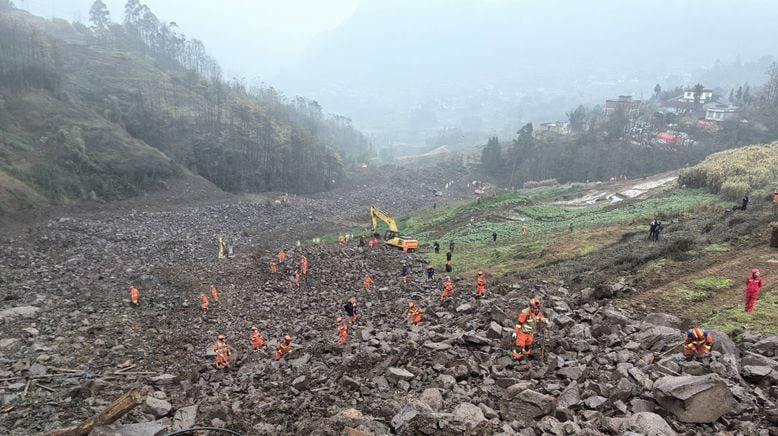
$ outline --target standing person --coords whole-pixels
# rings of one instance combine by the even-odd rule
[[[478,274],[476,284],[476,296],[478,297],[482,297],[485,295],[486,285],[486,281],[485,279],[482,271],[479,271]]]
[[[449,262],[452,260],[452,252],[450,251],[449,250],[446,254],[446,261]]]
[[[492,234],[492,238],[493,242],[496,242],[497,238],[497,233],[493,231]]]
[[[346,240],[345,236],[341,234],[341,235],[338,236],[338,244],[341,248],[345,246]]]
[[[401,272],[402,283],[405,284],[407,283],[407,277],[409,272],[409,268],[407,264],[403,263],[402,267]]]
[[[270,260],[269,265],[271,273],[277,273],[277,267],[276,262]]]
[[[204,293],[200,293],[199,298],[201,310],[207,311],[209,306],[209,301],[207,297]]]
[[[442,294],[440,298],[440,302],[443,303],[445,299],[452,295],[454,291],[453,283],[451,280],[450,276],[447,276],[444,282],[443,287]]]
[[[224,258],[226,255],[226,244],[223,237],[220,236],[218,239],[219,250],[218,251],[218,258]]]
[[[280,264],[283,265],[285,261],[286,255],[284,250],[282,249],[278,252],[277,256],[279,265]]]
[[[435,272],[435,270],[431,265],[429,266],[428,266],[426,270],[427,278],[428,280],[432,280],[434,276]]]
[[[229,258],[233,258],[234,256],[234,246],[232,242],[233,241],[228,241],[227,244],[227,257]]]
[[[363,285],[365,290],[368,291],[373,287],[374,283],[372,279],[369,274],[366,274],[363,280]]]
[[[450,261],[446,261],[445,266],[445,272],[447,273],[451,273],[453,270],[453,268]]]
[[[449,251],[452,252],[454,251],[455,244],[453,240],[452,239],[449,243]]]
[[[216,288],[212,283],[210,286],[210,291],[212,298],[214,302],[219,303],[219,299],[218,292]]]
[[[226,337],[221,334],[217,336],[218,341],[213,346],[216,358],[216,368],[219,369],[229,367],[229,357],[231,354],[231,349],[226,342]]]
[[[437,240],[433,243],[433,247],[436,254],[439,254],[440,249],[440,245]]]
[[[572,233],[574,229],[574,225],[572,221],[569,224],[569,232],[571,232]]]
[[[344,309],[348,317],[348,323],[353,324],[357,319],[357,305],[355,296],[351,296],[348,301],[344,305]]]
[[[358,246],[360,247],[364,247],[365,245],[365,243],[364,236],[362,235],[359,236],[359,241]]]
[[[293,275],[295,286],[299,288],[300,284],[300,274],[299,270],[296,270]]]
[[[425,310],[417,306],[412,302],[408,302],[408,308],[407,317],[410,318],[412,326],[416,326],[420,323],[422,319],[422,315]]]
[[[139,292],[137,288],[133,285],[130,286],[130,291],[131,303],[134,305],[138,305],[139,301]]]
[[[306,256],[304,255],[302,255],[300,261],[301,270],[303,275],[307,275],[308,267],[308,260]]]
[[[512,357],[518,360],[531,357],[531,347],[534,340],[534,334],[537,328],[538,322],[547,323],[543,313],[540,309],[540,302],[538,298],[534,297],[529,300],[529,306],[519,313],[517,323],[514,329],[513,338],[516,340],[515,347],[512,352]]]
[[[774,214],[778,213],[778,189],[775,189],[773,196],[774,212]]]
[[[654,219],[650,224],[650,226],[648,238],[649,240],[653,240],[655,235],[657,220],[655,217]]]
[[[746,210],[750,199],[748,193],[746,193],[743,198],[742,201],[742,205],[741,209],[745,211]]]
[[[663,226],[661,223],[661,221],[657,220],[655,224],[654,235],[654,239],[655,241],[659,241],[661,232],[663,230]]]
[[[745,293],[745,312],[749,313],[753,311],[760,289],[763,285],[763,283],[760,272],[757,268],[753,268],[749,277],[745,281],[746,288]]]
[[[348,324],[343,322],[341,317],[336,318],[338,338],[338,343],[342,344],[346,342],[348,337]]]
[[[523,223],[522,226],[522,235],[526,237],[528,229],[528,227],[526,223]]]

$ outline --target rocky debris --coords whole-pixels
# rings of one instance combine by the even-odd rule
[[[453,413],[455,419],[463,423],[471,430],[478,426],[481,422],[486,420],[483,412],[481,408],[471,403],[460,403],[454,408]]]
[[[142,409],[143,411],[152,415],[156,418],[166,417],[172,410],[172,405],[167,401],[160,399],[155,398],[152,396],[148,396],[145,401]]]
[[[423,391],[419,397],[419,400],[427,404],[433,411],[438,412],[443,408],[443,398],[441,394],[439,389],[435,388],[428,388]]]
[[[412,379],[415,377],[414,374],[403,368],[390,367],[387,372],[387,378],[393,380],[402,380],[407,381]]]
[[[735,401],[730,390],[721,378],[714,373],[702,376],[669,376],[658,379],[654,384],[654,398],[664,409],[673,414],[681,421],[691,423],[712,423],[722,416],[730,412],[735,406]]]
[[[166,426],[160,423],[154,422],[142,422],[144,423],[128,424],[115,424],[95,427],[89,434],[91,436],[162,436],[168,433]]]
[[[626,418],[611,418],[607,420],[607,425],[609,430],[617,434],[630,434],[631,431],[634,434],[649,436],[676,436],[677,434],[667,422],[660,416],[654,413],[648,412],[638,412]]]
[[[173,431],[186,429],[194,427],[195,425],[198,407],[196,404],[191,406],[183,407],[176,410],[173,420],[172,427]]]
[[[169,374],[163,374],[158,376],[152,377],[149,380],[152,384],[161,386],[170,385],[177,383],[178,379],[175,375]]]
[[[20,306],[7,309],[0,311],[0,321],[19,317],[24,318],[34,318],[41,308],[33,306]]]
[[[549,414],[552,409],[554,401],[553,397],[526,388],[522,389],[516,386],[516,388],[507,390],[500,403],[500,411],[503,417],[507,419],[515,419],[526,420]]]

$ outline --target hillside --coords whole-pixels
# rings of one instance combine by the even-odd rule
[[[70,24],[61,20],[48,21],[14,9],[0,10],[0,180],[0,211],[87,199],[112,201],[163,187],[168,179],[188,170],[231,192],[266,191],[311,192],[331,189],[340,181],[344,164],[365,159],[369,144],[347,118],[324,114],[317,102],[300,98],[289,100],[274,88],[223,82],[218,66],[202,50],[202,44],[174,32],[153,39],[134,32],[133,24],[106,24],[104,30]],[[180,52],[166,44],[177,40]],[[168,25],[155,21],[152,25],[163,29]],[[137,23],[147,30],[149,22]]]

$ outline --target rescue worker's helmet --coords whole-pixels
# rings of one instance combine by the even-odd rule
[[[540,302],[538,298],[534,297],[532,298],[531,298],[529,302],[529,306],[532,308],[539,308],[540,306]]]
[[[692,328],[692,336],[696,339],[703,339],[704,335],[702,329],[698,328],[694,328],[693,330]]]
[[[220,340],[222,340],[226,339],[225,335],[220,334],[217,338]]]
[[[257,327],[256,326],[252,326],[251,329],[252,330],[256,331],[257,329]]]
[[[759,269],[755,268],[752,268],[751,272],[753,273],[751,274],[755,274],[759,273]]]
[[[482,271],[478,271],[478,274],[479,276],[484,274],[483,273]]]
[[[413,302],[409,302],[408,305],[409,308],[414,306],[414,303]]]
[[[292,338],[290,337],[292,336],[286,335],[284,336],[284,340],[289,341],[291,341]]]
[[[341,317],[337,317],[336,320],[336,322],[340,323],[342,320],[342,318]]]

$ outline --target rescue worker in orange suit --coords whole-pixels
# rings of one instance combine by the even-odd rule
[[[526,236],[528,231],[528,227],[526,223],[524,224],[522,224],[522,235],[525,236]]]
[[[534,334],[540,322],[547,323],[547,319],[545,318],[543,313],[540,309],[540,302],[538,298],[534,297],[529,300],[529,306],[519,313],[517,323],[514,329],[513,338],[516,340],[512,355],[514,359],[520,359],[524,357],[528,358],[531,357],[531,348],[534,338]]]
[[[712,335],[707,330],[703,330],[699,328],[693,328],[687,332],[685,340],[683,353],[687,360],[703,359],[709,356],[713,343]]]
[[[372,279],[369,274],[366,274],[363,280],[363,285],[365,290],[367,291],[371,289],[373,287],[374,283]]]
[[[231,354],[231,350],[229,346],[225,340],[225,335],[218,335],[218,339],[217,343],[213,345],[213,349],[216,355],[216,368],[219,369],[229,367],[229,357]]]
[[[342,344],[346,342],[348,337],[348,324],[342,321],[342,317],[337,317],[336,322],[338,325],[338,343]]]
[[[760,271],[756,268],[752,268],[751,274],[745,281],[746,288],[745,293],[745,312],[749,313],[753,311],[758,295],[760,289],[763,285],[762,279],[760,275]]]
[[[351,296],[348,301],[344,304],[344,308],[348,317],[348,323],[353,324],[357,319],[357,313],[356,298],[353,296]]]
[[[274,357],[274,360],[278,361],[285,355],[292,351],[291,340],[291,336],[287,335],[281,340],[277,341],[276,345],[276,349]]]
[[[306,256],[304,255],[302,255],[300,261],[301,270],[303,275],[307,275],[308,265],[308,261]]]
[[[454,290],[453,283],[451,280],[450,276],[447,276],[444,282],[443,287],[442,294],[440,298],[440,302],[442,303],[447,298],[453,294]]]
[[[138,289],[134,286],[130,285],[130,295],[131,301],[133,305],[138,305],[139,301],[139,293]]]
[[[774,214],[778,213],[778,189],[775,189],[773,196],[774,212]]]
[[[216,288],[214,285],[210,285],[210,290],[213,301],[217,303],[219,302],[218,293]]]
[[[421,322],[424,309],[417,306],[412,302],[408,302],[408,310],[407,317],[410,318],[412,326],[417,326]]]
[[[277,267],[276,262],[270,260],[269,265],[271,273],[277,273]]]
[[[256,326],[251,326],[251,332],[249,338],[252,345],[253,351],[257,351],[260,347],[261,348],[265,346],[264,338],[262,334],[258,330]]]
[[[207,297],[204,293],[200,293],[199,298],[201,310],[202,309],[207,311],[208,310],[209,302]]]
[[[344,235],[339,235],[338,238],[338,243],[340,247],[344,247],[346,240]]]
[[[478,297],[482,297],[485,295],[486,285],[486,281],[483,275],[483,272],[479,270],[476,285],[476,294]]]
[[[282,249],[278,252],[277,256],[279,265],[280,264],[283,264],[285,261],[286,255],[284,250]]]
[[[298,269],[294,274],[293,276],[296,288],[300,286],[300,274]]]

